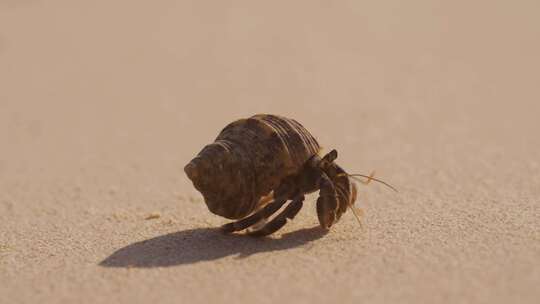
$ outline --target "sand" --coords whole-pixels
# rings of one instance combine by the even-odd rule
[[[502,303],[538,303],[540,279],[540,29],[539,1],[130,1],[0,0],[0,303]],[[351,172],[368,174],[372,171],[401,190],[397,195],[379,185],[361,186],[357,206],[365,211],[363,231],[349,211],[327,234],[318,228],[313,195],[309,196],[301,213],[281,231],[266,239],[221,235],[215,228],[228,221],[211,214],[183,172],[183,166],[230,121],[257,113],[273,113],[294,117],[311,130],[325,148],[339,150],[338,163]]]

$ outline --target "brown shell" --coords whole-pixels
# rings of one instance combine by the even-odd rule
[[[279,116],[261,114],[250,118],[237,120],[224,128],[213,143],[203,148],[199,155],[186,166],[186,172],[196,188],[202,193],[210,211],[216,214],[232,219],[242,218],[248,215],[258,208],[260,199],[275,189],[285,177],[298,173],[307,160],[319,152],[321,148],[314,137],[299,123],[295,120]]]

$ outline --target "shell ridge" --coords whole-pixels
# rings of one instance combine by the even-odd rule
[[[237,153],[242,156],[241,157],[243,161],[247,162],[251,170],[250,170],[253,175],[253,184],[258,180],[258,174],[257,169],[251,158],[249,157],[249,153],[242,143],[242,142],[238,141],[233,138],[229,138],[227,139],[220,139],[215,142],[225,142],[231,147],[238,147]],[[237,212],[241,212],[244,210],[250,209],[256,205],[256,203],[259,199],[256,192],[257,186],[255,183],[251,189],[249,193],[252,199],[243,201],[240,199],[238,200],[239,204],[236,210]],[[234,149],[230,148],[231,152]]]
[[[304,129],[297,125],[294,120],[288,120],[287,123],[291,125],[291,126],[296,132],[299,136],[301,141],[302,141],[302,146],[308,149],[311,154],[313,151],[311,143]]]
[[[295,150],[291,143],[289,139],[290,136],[286,129],[280,123],[278,117],[271,115],[266,115],[260,119],[268,126],[273,129],[284,145],[286,152],[293,160],[294,163],[296,160]]]

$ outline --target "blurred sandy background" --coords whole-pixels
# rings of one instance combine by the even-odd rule
[[[254,1],[0,0],[0,303],[539,303],[540,277],[540,1]],[[378,185],[361,186],[358,206],[366,211],[364,232],[349,213],[326,235],[319,230],[312,196],[298,217],[270,239],[256,240],[239,236],[224,236],[211,229],[227,221],[211,214],[182,171],[184,165],[231,120],[261,112],[276,113],[296,118],[315,134],[323,146],[340,150],[339,163],[351,172],[368,173],[372,170],[401,190],[397,196]],[[156,212],[160,218],[145,219]]]

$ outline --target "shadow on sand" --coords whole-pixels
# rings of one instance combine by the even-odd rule
[[[131,244],[118,250],[101,262],[99,266],[110,267],[136,267],[140,268],[163,267],[190,264],[205,261],[210,261],[237,254],[242,258],[258,253],[291,249],[318,239],[325,235],[327,231],[318,227],[304,229],[284,234],[279,239],[263,238],[255,238],[243,235],[225,235],[217,228],[203,228],[186,230],[160,236]]]

